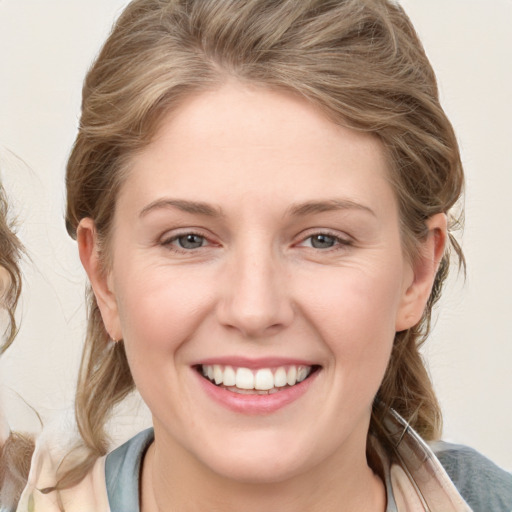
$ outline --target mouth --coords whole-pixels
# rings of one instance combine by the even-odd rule
[[[277,393],[294,387],[308,379],[321,368],[317,365],[288,365],[276,367],[269,367],[254,369],[216,364],[210,365],[200,364],[195,367],[198,373],[204,378],[219,388],[223,388],[234,393],[249,395],[268,395]]]

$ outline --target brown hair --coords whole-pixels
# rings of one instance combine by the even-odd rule
[[[10,346],[16,336],[17,328],[14,314],[20,296],[22,280],[21,271],[18,264],[22,253],[22,246],[14,231],[13,222],[9,219],[7,200],[3,188],[0,183],[0,268],[4,268],[8,276],[8,282],[0,282],[0,308],[5,309],[8,316],[8,323],[3,334],[3,338],[0,344],[0,355]]]
[[[21,293],[22,279],[19,263],[23,250],[22,245],[15,233],[13,222],[9,217],[7,199],[0,183],[0,267],[6,270],[8,278],[6,282],[0,282],[0,309],[4,309],[8,316],[8,322],[0,346],[0,356],[12,344],[17,332],[17,327],[15,317],[15,311]],[[34,443],[31,437],[24,434],[12,432],[2,446],[0,443],[0,504],[9,507],[13,506],[17,501],[28,476],[31,455],[34,449]]]
[[[293,92],[316,104],[333,122],[378,135],[389,155],[392,181],[400,207],[404,245],[413,258],[416,244],[425,234],[425,221],[435,213],[449,212],[462,194],[463,175],[457,142],[451,125],[440,105],[435,76],[418,38],[406,14],[395,2],[380,0],[134,0],[123,12],[86,78],[83,90],[82,116],[78,135],[67,166],[67,230],[73,238],[81,218],[93,218],[104,255],[104,266],[108,267],[108,240],[118,191],[126,174],[126,166],[131,156],[150,142],[162,117],[190,93],[220,86],[227,78]],[[76,413],[79,429],[91,455],[61,481],[64,486],[75,482],[107,448],[104,424],[109,413],[134,387],[122,344],[110,344],[94,296],[89,294],[89,323],[77,390]],[[379,432],[380,414],[392,406],[427,440],[440,436],[441,412],[418,348],[429,332],[432,307],[439,297],[448,270],[449,250],[444,255],[423,319],[417,326],[396,334],[392,357],[377,398],[386,407],[375,407],[369,431]],[[463,263],[461,250],[450,234],[451,245]],[[456,219],[450,216],[450,227],[455,227]]]

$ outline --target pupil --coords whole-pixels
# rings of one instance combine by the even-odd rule
[[[329,248],[333,246],[335,242],[334,237],[328,235],[324,235],[320,234],[321,235],[315,235],[312,239],[312,246],[315,248]]]
[[[192,249],[196,248],[201,247],[203,242],[203,238],[201,236],[193,234],[190,234],[182,236],[178,239],[180,247],[187,249]]]

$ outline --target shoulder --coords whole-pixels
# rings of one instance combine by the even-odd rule
[[[475,512],[492,510],[494,512],[512,512],[512,474],[502,469],[475,450],[466,446],[439,441],[431,444],[432,449],[460,493]]]
[[[152,429],[143,431],[104,457],[99,458],[83,480],[76,486],[59,491],[44,491],[55,486],[57,470],[77,441],[77,433],[70,434],[71,430],[64,429],[46,428],[38,439],[32,460],[28,483],[21,497],[17,510],[19,512],[29,512],[35,510],[42,512],[59,512],[61,503],[66,502],[66,512],[78,512],[93,510],[97,512],[139,512],[138,486],[140,467],[145,451],[154,438]],[[4,508],[0,507],[0,512],[8,512]]]

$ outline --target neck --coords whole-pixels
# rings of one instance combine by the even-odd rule
[[[284,512],[384,512],[386,505],[386,495],[383,481],[369,468],[364,454],[359,460],[348,454],[343,457],[336,455],[304,473],[292,476],[282,481],[267,483],[251,483],[235,481],[214,473],[187,452],[177,449],[170,451],[154,442],[146,454],[143,464],[141,490],[141,512],[160,512],[167,511],[194,512],[200,510],[208,510],[214,512],[259,512],[263,510],[277,510]]]

